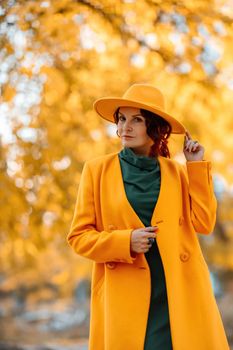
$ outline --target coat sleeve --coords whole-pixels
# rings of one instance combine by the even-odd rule
[[[191,220],[194,228],[196,232],[204,234],[209,234],[213,231],[216,220],[216,216],[217,202],[214,193],[212,177],[211,172],[211,162],[207,161],[194,161],[186,163],[189,183],[189,190],[191,210]]]
[[[87,162],[86,164],[85,162],[81,176],[77,197],[74,214],[70,229],[67,238],[69,244],[77,254],[96,262],[103,263],[110,261],[115,261],[129,263],[133,263],[137,256],[132,257],[130,253],[130,241],[132,229],[114,230],[110,232],[106,231],[96,231],[96,217],[92,175]]]

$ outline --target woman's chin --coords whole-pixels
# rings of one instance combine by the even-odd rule
[[[130,145],[134,145],[134,144],[133,140],[127,139],[128,140],[124,139],[126,140],[122,140],[122,145],[125,146]]]

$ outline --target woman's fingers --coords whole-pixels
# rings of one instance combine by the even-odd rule
[[[138,253],[142,252],[143,253],[147,252],[152,246],[156,238],[158,229],[159,229],[158,226],[148,226],[150,227],[146,227],[134,230],[132,233],[132,241],[131,246],[132,251],[134,251]]]
[[[189,139],[188,143],[187,147],[186,147],[189,152],[191,152],[194,145],[194,143],[190,140]]]
[[[194,143],[193,150],[194,152],[199,149],[199,143],[197,141]]]
[[[190,134],[187,129],[185,133],[184,149],[190,152],[191,152],[195,151],[198,147],[198,145],[197,141],[192,140],[191,134]]]
[[[189,141],[190,140],[192,139],[191,135],[188,131],[188,130],[185,131],[185,135]]]
[[[198,150],[199,146],[199,143],[196,141],[192,140],[188,140],[185,145],[184,150],[187,150],[189,152],[196,152],[194,151]]]
[[[147,245],[145,246],[150,248],[154,242],[157,235],[158,227],[156,226],[151,226],[153,227],[149,227],[146,229],[153,232],[149,232],[144,235],[144,240],[143,238],[144,244],[145,244]]]
[[[203,146],[197,141],[192,139],[191,135],[186,129],[184,140],[183,150],[187,161],[198,161],[203,160],[204,152],[205,151]]]
[[[145,230],[147,235],[147,231],[149,233],[150,232],[154,232],[158,230],[158,226],[152,226],[144,228],[144,232]]]

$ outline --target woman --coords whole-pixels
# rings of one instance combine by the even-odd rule
[[[229,349],[222,322],[212,290],[208,268],[202,254],[197,235],[211,233],[215,224],[216,202],[213,191],[210,161],[203,160],[204,149],[201,144],[193,140],[182,124],[165,112],[163,95],[157,88],[148,84],[134,84],[125,93],[122,98],[109,97],[98,99],[94,104],[94,108],[101,117],[117,124],[117,131],[123,146],[122,151],[102,156],[86,162],[84,166],[79,187],[74,216],[67,239],[76,253],[94,261],[92,279],[89,350],[225,350]],[[168,139],[171,133],[185,134],[183,151],[187,161],[185,166],[169,158]]]

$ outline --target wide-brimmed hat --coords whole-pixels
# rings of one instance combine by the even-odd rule
[[[159,89],[154,86],[150,84],[141,84],[137,83],[130,86],[126,91],[122,97],[105,97],[98,99],[94,102],[93,106],[97,113],[103,118],[111,122],[115,123],[114,116],[115,111],[120,107],[135,107],[140,109],[144,109],[150,111],[159,116],[163,118],[171,125],[172,129],[172,133],[177,134],[181,134],[185,133],[185,128],[181,122],[180,122],[165,111],[165,106],[164,97],[162,93]]]

